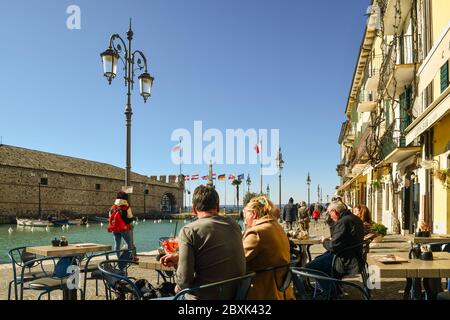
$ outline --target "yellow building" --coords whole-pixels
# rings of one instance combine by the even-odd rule
[[[450,179],[445,182],[444,175],[450,164],[450,110],[448,65],[450,44],[450,0],[373,0],[354,73],[346,109],[347,121],[343,124],[339,139],[341,147],[341,161],[337,168],[341,181],[337,191],[350,206],[365,204],[371,209],[373,221],[384,223],[391,232],[413,233],[423,222],[429,223],[434,233],[450,233]]]

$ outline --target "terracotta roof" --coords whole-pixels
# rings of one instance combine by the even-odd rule
[[[50,153],[12,146],[6,145],[0,145],[0,165],[10,166],[34,169],[43,169],[50,171],[60,172],[81,175],[101,177],[105,178],[123,180],[125,174],[124,169],[109,164],[72,157]],[[150,179],[149,177],[132,172],[131,175],[131,180],[135,182],[145,182],[151,184],[157,185],[174,186],[174,184],[164,183]]]

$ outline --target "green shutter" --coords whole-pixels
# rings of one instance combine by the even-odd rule
[[[390,102],[389,100],[385,100],[385,111],[386,123],[386,127],[387,127],[391,124],[390,117]]]
[[[412,86],[408,86],[404,92],[400,95],[400,130],[402,135],[402,137],[405,130],[411,123],[411,119],[412,97]],[[400,143],[402,147],[403,146],[405,141],[401,139]]]
[[[449,64],[447,60],[441,67],[440,72],[440,77],[441,93],[447,89],[449,83],[449,79],[448,70]]]

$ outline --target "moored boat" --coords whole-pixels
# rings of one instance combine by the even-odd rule
[[[53,223],[50,221],[35,219],[22,219],[16,218],[18,227],[19,226],[36,227],[42,227],[44,228],[48,226],[53,226]]]

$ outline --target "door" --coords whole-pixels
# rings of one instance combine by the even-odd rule
[[[402,190],[402,200],[403,198],[402,205],[402,229],[405,230],[409,230],[409,232],[411,232],[410,227],[410,188],[405,186]]]

